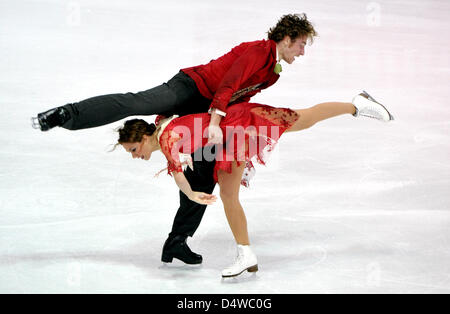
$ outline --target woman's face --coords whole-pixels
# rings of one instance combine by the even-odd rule
[[[135,158],[140,158],[145,160],[149,160],[151,156],[152,152],[150,145],[150,141],[148,136],[144,136],[141,141],[142,142],[130,143],[122,143],[122,145],[127,152],[131,153],[132,157]]]

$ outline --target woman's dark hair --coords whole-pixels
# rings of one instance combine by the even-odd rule
[[[141,119],[133,119],[125,122],[124,126],[118,129],[119,137],[118,142],[119,144],[126,143],[132,143],[141,142],[144,135],[152,136],[156,129],[155,123],[150,124],[145,121]]]
[[[301,14],[290,14],[282,16],[278,22],[275,27],[271,28],[268,32],[268,39],[273,40],[278,43],[287,35],[293,40],[295,40],[301,36],[306,36],[312,44],[314,37],[318,35],[312,24],[309,22],[305,13]]]
[[[152,136],[156,129],[156,125],[153,123],[150,124],[145,121],[141,119],[133,119],[125,122],[124,126],[116,130],[119,134],[119,138],[117,142],[114,146],[110,151],[114,151],[117,146],[126,143],[136,143],[141,142],[144,135]]]

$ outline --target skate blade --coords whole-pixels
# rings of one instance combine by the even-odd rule
[[[386,107],[374,99],[369,93],[364,90],[363,89],[363,93],[362,94],[368,98],[370,100],[377,103],[383,107],[389,115],[389,121],[390,121],[394,120],[394,116],[388,111]]]
[[[256,265],[249,267],[248,268],[243,270],[239,273],[230,275],[222,275],[222,278],[231,278],[236,277],[240,275],[244,272],[247,271],[253,273],[258,271],[258,266],[256,263]]]
[[[41,125],[40,127],[39,121],[37,117],[32,117],[31,120],[31,126],[35,129],[41,130]]]

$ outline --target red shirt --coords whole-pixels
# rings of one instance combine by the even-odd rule
[[[240,102],[248,102],[250,98],[262,90],[274,84],[278,79],[280,75],[274,73],[274,68],[276,64],[276,43],[272,40],[259,40],[261,41],[247,42],[243,43],[233,48],[230,52],[215,60],[210,61],[208,64],[182,69],[182,71],[192,78],[195,82],[201,94],[208,99],[212,99],[211,108],[216,108],[226,113],[226,107],[237,100]]]

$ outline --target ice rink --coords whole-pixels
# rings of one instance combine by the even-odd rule
[[[450,43],[449,0],[374,1],[332,0],[306,1],[296,0],[206,1],[83,0],[77,1],[41,0],[0,1],[0,293],[450,293],[450,107],[448,103],[450,75]],[[306,12],[320,35],[290,67],[284,62],[280,80],[272,87],[255,96],[252,101],[281,107],[302,108],[326,101],[349,101],[363,88],[388,107],[397,120],[389,124],[347,116],[325,121],[304,132],[285,134],[267,167],[259,166],[250,188],[241,190],[241,200],[247,215],[251,244],[258,257],[259,272],[221,281],[221,270],[234,261],[235,245],[220,201],[209,207],[196,234],[188,242],[193,251],[203,254],[203,266],[189,267],[177,262],[163,266],[160,253],[178,207],[178,189],[170,176],[153,177],[166,164],[162,154],[155,154],[151,161],[134,160],[120,148],[108,153],[118,137],[114,131],[122,122],[77,132],[58,128],[45,133],[30,128],[30,117],[50,108],[97,95],[145,90],[169,80],[181,68],[203,64],[222,55],[241,42],[263,39],[283,14]]]

